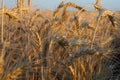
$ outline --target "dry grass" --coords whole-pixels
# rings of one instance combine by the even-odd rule
[[[4,49],[4,54],[0,55],[3,57],[0,60],[0,80],[111,80],[120,79],[119,77],[120,73],[118,73],[119,69],[119,55],[120,49],[119,45],[120,41],[119,33],[119,29],[120,21],[119,23],[120,16],[116,18],[116,13],[107,10],[101,9],[96,12],[90,12],[85,9],[82,7],[74,3],[66,3],[62,2],[57,9],[53,12],[53,16],[51,17],[43,17],[46,16],[39,11],[40,10],[31,12],[31,14],[28,14],[19,19],[10,18],[11,15],[6,15],[6,13],[4,17],[4,23],[7,25],[4,25],[4,44],[3,42],[1,46],[0,44],[0,49]],[[67,11],[68,7],[72,7],[78,9],[78,12],[77,10],[73,12]],[[7,23],[5,20],[7,20],[10,19]],[[18,15],[20,14],[18,10]],[[102,12],[99,11],[101,10]]]

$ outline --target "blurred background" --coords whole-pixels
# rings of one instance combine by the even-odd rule
[[[87,7],[88,7],[89,10],[92,10],[92,7],[89,7],[90,5],[95,3],[96,1],[97,0],[33,0],[33,7],[35,8],[39,8],[43,10],[45,9],[54,10],[55,10],[60,3],[62,1],[70,2],[74,2],[82,6]],[[118,11],[120,11],[120,0],[102,0],[102,6],[107,9]],[[7,7],[8,6],[10,8],[12,8],[16,6],[16,4],[17,0],[4,0]],[[3,0],[0,0],[0,4],[2,1]],[[1,7],[1,3],[0,5]]]

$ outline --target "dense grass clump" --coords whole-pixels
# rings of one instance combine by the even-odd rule
[[[113,80],[120,79],[120,75],[119,71],[120,69],[119,65],[120,57],[120,45],[119,47],[120,39],[120,34],[119,30],[120,22],[119,23],[120,18],[119,13],[106,10],[97,4],[93,5],[98,11],[88,11],[83,7],[71,2],[67,3],[62,2],[54,12],[50,11],[39,11],[41,10],[32,11],[22,10],[24,15],[21,15],[18,10],[19,9],[8,10],[12,12],[17,11],[15,12],[19,14],[13,14],[5,10],[4,14],[4,32],[3,41],[0,45],[1,52],[0,65],[0,80]],[[70,7],[76,8],[76,11],[68,11],[69,6]],[[19,19],[18,16],[22,16]]]

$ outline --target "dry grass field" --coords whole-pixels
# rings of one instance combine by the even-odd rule
[[[98,5],[92,5],[97,10],[93,11],[88,11],[84,8],[74,3],[66,3],[62,2],[55,11],[45,10],[36,10],[34,11],[26,9],[10,9],[6,8],[0,10],[0,31],[1,35],[0,36],[1,40],[0,45],[0,80],[120,80],[120,12],[114,12],[109,10],[105,10],[105,9]],[[76,9],[75,11],[69,11],[67,8],[72,7]],[[3,31],[3,36],[2,34]]]

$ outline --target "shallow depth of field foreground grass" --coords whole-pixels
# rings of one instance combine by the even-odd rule
[[[96,3],[97,4],[91,5],[96,9],[93,11],[88,11],[83,7],[75,3],[67,2],[62,2],[55,11],[51,11],[47,10],[44,11],[38,10],[33,11],[25,8],[20,9],[18,8],[11,9],[5,8],[0,10],[0,25],[1,35],[3,31],[3,35],[0,36],[4,40],[0,42],[0,57],[1,55],[0,62],[0,80],[120,80],[120,13],[111,11],[110,10],[106,10],[102,7]],[[76,9],[75,11],[69,11],[68,8],[72,7]]]

